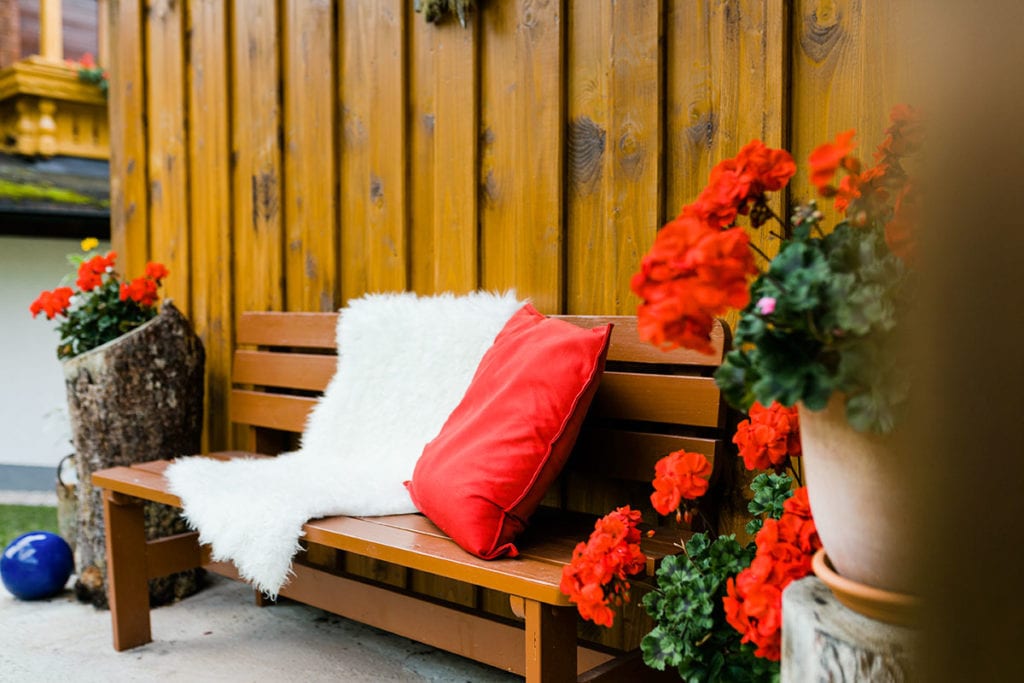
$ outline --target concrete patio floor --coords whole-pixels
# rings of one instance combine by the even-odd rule
[[[212,574],[207,588],[186,600],[152,611],[153,643],[122,653],[114,652],[111,643],[110,613],[76,601],[69,589],[47,601],[19,602],[0,586],[0,681],[116,682],[127,681],[247,682],[270,681],[461,681],[505,683],[522,678],[288,600],[268,608],[256,608],[250,587]]]

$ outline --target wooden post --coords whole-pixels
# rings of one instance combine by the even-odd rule
[[[526,654],[526,683],[539,683],[549,681],[571,681],[576,679],[577,671],[576,628],[576,611],[574,607],[557,607],[526,599],[525,604]]]
[[[109,0],[97,0],[97,40],[98,48],[97,63],[101,66],[105,68],[109,67],[110,47],[110,29],[109,25],[110,19],[109,4]]]
[[[110,491],[104,491],[103,500],[104,506],[108,596],[112,619],[114,650],[121,651],[142,645],[151,641],[151,636],[146,558],[146,539],[144,519],[144,508],[142,502]]]
[[[39,15],[39,46],[41,57],[53,61],[63,61],[62,6],[62,0],[40,0]]]

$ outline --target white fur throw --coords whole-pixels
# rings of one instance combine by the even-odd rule
[[[412,293],[371,295],[352,301],[341,312],[337,329],[338,365],[335,375],[308,420],[300,450],[274,458],[219,461],[200,457],[179,459],[165,471],[171,490],[182,499],[185,519],[212,548],[213,560],[233,560],[243,578],[273,597],[288,578],[303,524],[309,519],[328,515],[380,515],[416,512],[403,483],[409,479],[425,445],[434,438],[465,393],[481,359],[506,322],[522,304],[511,291],[503,295],[476,293],[465,296],[418,297]]]

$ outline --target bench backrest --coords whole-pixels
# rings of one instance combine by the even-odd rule
[[[715,353],[710,355],[684,350],[663,351],[638,339],[635,316],[554,316],[585,328],[612,322],[615,326],[610,344],[606,370],[566,473],[548,495],[545,504],[598,515],[626,503],[645,510],[648,517],[653,517],[648,498],[656,460],[679,448],[705,453],[713,462],[721,462],[729,413],[711,376],[729,345],[728,328],[716,323],[713,339]],[[233,423],[250,427],[248,449],[271,454],[296,446],[295,436],[303,431],[308,413],[336,370],[335,339],[337,313],[244,312],[238,325],[230,412]]]

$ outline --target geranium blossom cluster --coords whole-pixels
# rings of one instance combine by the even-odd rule
[[[121,301],[131,300],[137,302],[140,306],[147,307],[154,305],[158,297],[158,289],[163,279],[169,275],[167,268],[159,263],[151,262],[146,264],[145,274],[126,283],[121,284],[119,297]]]
[[[727,582],[727,595],[723,600],[727,621],[743,635],[742,642],[753,642],[757,647],[755,655],[778,662],[781,654],[782,592],[791,581],[810,575],[812,556],[821,546],[809,506],[806,487],[801,487],[783,504],[783,513],[780,519],[767,519],[755,539],[757,549],[755,557],[749,566]]]
[[[714,319],[732,308],[744,308],[749,302],[748,278],[757,273],[749,237],[742,228],[732,226],[738,215],[750,215],[755,226],[762,224],[769,214],[765,192],[781,190],[796,171],[796,166],[788,151],[770,148],[756,140],[743,147],[735,158],[724,160],[713,168],[708,185],[694,202],[683,207],[680,215],[660,230],[651,249],[641,262],[641,270],[632,277],[631,288],[643,301],[637,312],[640,338],[667,348],[682,346],[711,354],[710,337]]]
[[[738,424],[733,440],[738,447],[738,452],[748,470],[765,469],[774,469],[779,473],[790,463],[789,458],[800,456],[802,452],[800,437],[798,412],[796,407],[785,407],[778,403],[773,403],[767,408],[756,401],[748,412],[749,417]]]
[[[82,253],[70,255],[68,260],[76,267],[73,274],[75,287],[61,286],[51,291],[43,291],[29,307],[34,318],[43,312],[49,320],[59,316],[66,318],[59,326],[62,338],[58,347],[58,356],[62,358],[72,357],[117,337],[156,315],[159,287],[170,272],[162,263],[147,262],[144,274],[129,281],[121,281],[115,271],[117,254],[114,250],[103,254],[95,252],[100,243],[94,238],[88,238],[81,243]]]
[[[692,520],[693,509],[689,505],[684,512],[679,512],[680,505],[685,501],[692,503],[705,494],[708,488],[712,467],[707,458],[701,454],[679,450],[660,459],[655,465],[655,477],[652,483],[654,490],[650,497],[653,507],[659,514],[666,515],[677,512],[677,519],[684,517],[688,523]]]
[[[579,613],[582,617],[602,626],[611,627],[614,620],[614,612],[610,606],[628,601],[630,584],[627,577],[645,569],[647,559],[640,547],[641,534],[638,527],[642,514],[626,505],[615,510],[597,521],[588,541],[579,543],[574,550],[571,562],[564,567],[560,588],[577,606]]]
[[[116,251],[110,251],[104,255],[96,255],[80,263],[77,273],[76,287],[80,290],[79,294],[91,292],[103,286],[105,278],[116,285],[120,301],[133,301],[141,307],[153,307],[158,299],[158,289],[162,282],[169,274],[168,269],[162,264],[155,262],[147,263],[144,275],[125,283],[118,283],[114,267],[117,256]],[[58,315],[66,315],[72,304],[72,297],[76,295],[73,289],[63,285],[51,291],[43,291],[30,306],[30,311],[35,318],[41,311],[46,314],[47,319],[52,319]]]
[[[854,130],[839,133],[834,141],[817,147],[809,157],[810,179],[820,196],[833,198],[837,210],[846,213],[854,200],[861,200],[855,214],[851,218],[854,224],[863,225],[869,215],[883,213],[889,202],[894,204],[885,224],[885,239],[893,254],[906,261],[912,260],[914,251],[911,226],[916,224],[918,216],[919,194],[915,184],[911,182],[902,166],[903,159],[919,152],[924,141],[924,126],[917,111],[908,105],[898,105],[890,112],[890,124],[885,133],[885,138],[874,154],[876,165],[863,171],[861,161],[852,155]],[[835,176],[841,168],[845,173],[837,185],[833,183]]]

